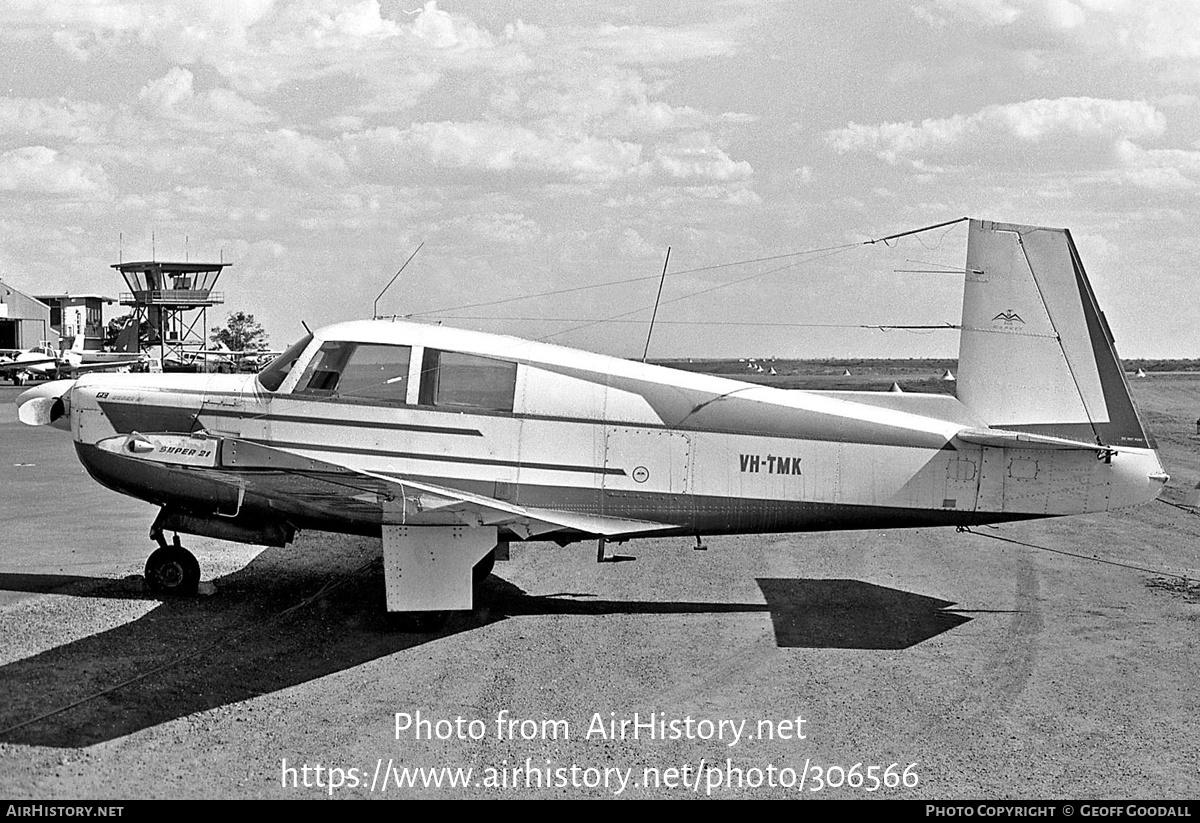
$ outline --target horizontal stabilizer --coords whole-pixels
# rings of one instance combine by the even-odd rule
[[[1080,450],[1109,453],[1118,452],[1116,448],[1100,444],[1036,434],[1027,432],[1009,431],[1001,429],[977,429],[960,430],[955,436],[966,443],[998,448],[1048,449],[1053,450]]]

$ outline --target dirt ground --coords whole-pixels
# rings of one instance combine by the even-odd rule
[[[517,545],[487,585],[482,609],[435,634],[404,634],[385,616],[378,542],[309,532],[288,548],[262,550],[198,538],[186,541],[201,561],[207,595],[169,603],[150,598],[140,581],[153,509],[99,487],[82,472],[66,433],[16,424],[12,389],[2,388],[0,409],[0,796],[15,799],[260,798],[752,797],[1057,798],[1179,799],[1200,797],[1200,570],[1200,517],[1162,501],[1114,514],[1048,520],[960,534],[951,529],[710,538],[701,552],[685,540],[635,541],[612,548],[620,562],[596,563],[594,546]],[[1173,477],[1165,499],[1179,504],[1200,479],[1200,375],[1155,376],[1132,384]]]

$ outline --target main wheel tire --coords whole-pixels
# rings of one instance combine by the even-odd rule
[[[388,619],[392,626],[402,632],[423,634],[439,632],[446,627],[455,612],[448,610],[440,610],[438,611],[412,612],[388,612]]]
[[[169,546],[155,550],[148,559],[145,569],[145,580],[150,591],[158,595],[177,596],[195,595],[200,578],[200,568],[197,560],[188,550],[179,547]]]

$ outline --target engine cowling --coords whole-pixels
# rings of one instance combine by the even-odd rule
[[[18,407],[18,418],[22,423],[32,426],[50,425],[66,431],[70,431],[70,403],[71,391],[75,384],[76,380],[57,380],[48,382],[27,390],[18,396],[15,402]]]

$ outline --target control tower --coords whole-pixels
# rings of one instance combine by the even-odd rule
[[[219,276],[228,263],[156,262],[130,262],[111,265],[121,273],[130,291],[120,293],[119,298],[120,305],[132,307],[137,329],[149,328],[145,339],[138,333],[138,353],[149,357],[158,357],[164,369],[189,369],[206,366],[207,334],[207,308],[224,303],[223,294],[214,290]]]

